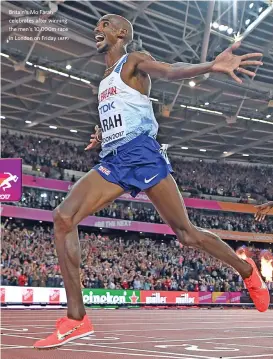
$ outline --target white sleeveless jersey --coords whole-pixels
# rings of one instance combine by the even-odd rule
[[[158,124],[155,118],[151,102],[149,98],[124,83],[121,78],[121,73],[123,65],[127,60],[129,54],[125,54],[119,61],[112,73],[101,81],[98,96],[99,104],[98,108],[102,131],[102,150],[99,156],[103,157],[115,150],[120,146],[130,141],[141,134],[146,134],[151,137],[156,137],[158,130]]]

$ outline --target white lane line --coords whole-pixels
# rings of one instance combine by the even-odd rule
[[[272,359],[273,357],[273,352],[270,354],[266,354],[250,355],[237,356],[229,357],[224,358],[227,359],[241,359],[252,358],[257,359],[255,358],[270,357]]]
[[[153,343],[160,343],[179,342],[184,342],[199,341],[218,340],[229,340],[244,339],[248,339],[267,338],[273,338],[273,335],[266,335],[260,336],[254,335],[256,336],[238,337],[223,337],[217,338],[213,337],[207,338],[203,338],[183,339],[166,339],[166,338],[162,340],[153,340],[137,342],[133,341],[127,341],[116,343],[106,343],[109,344],[134,344]],[[229,345],[225,343],[224,343],[224,345]]]
[[[1,349],[2,350],[17,349],[31,349],[29,348],[33,349],[33,346],[16,346],[10,345],[8,346],[4,344],[2,344]]]
[[[154,354],[138,353],[130,353],[126,352],[126,357],[131,356],[136,356],[143,357],[143,356],[147,357],[151,357],[155,359],[158,358],[177,359],[182,359],[180,358],[187,359],[196,359],[191,356],[187,356],[189,355],[185,356],[187,357],[180,355],[178,357],[176,353],[175,356],[174,356],[159,354],[155,356]],[[58,350],[65,351],[79,352],[90,353],[97,353],[108,354],[121,355],[124,357],[125,352],[107,351],[93,350],[73,349],[63,348]],[[206,359],[218,359],[216,358],[210,357]]]
[[[224,344],[224,345],[229,346],[243,347],[256,348],[273,349],[273,347],[265,345],[261,345],[245,344],[232,344],[224,343]],[[216,344],[218,345],[223,344],[223,343],[213,342],[214,341],[210,341],[206,343],[211,344]],[[259,338],[261,337],[256,337]]]
[[[34,322],[54,322],[54,320],[52,319],[31,319],[30,321],[31,323]],[[18,322],[26,322],[26,320],[20,319],[21,320],[16,320],[16,324]],[[5,322],[2,318],[2,324],[6,324],[10,324],[10,321],[9,321],[6,323]],[[37,316],[35,317],[37,318]]]
[[[36,331],[38,332],[27,332],[28,335],[32,335],[35,334],[33,335],[47,334],[51,334],[54,332],[52,331],[40,332]],[[24,333],[20,333],[23,335],[18,335],[18,337],[25,338],[25,334]],[[2,335],[6,335],[8,334],[2,333]]]
[[[145,323],[145,328],[148,328],[146,329],[113,329],[113,331],[118,332],[128,332],[126,331],[132,332],[136,332],[155,331],[192,331],[208,329],[211,330],[218,330],[216,331],[223,330],[229,330],[233,331],[235,329],[260,329],[273,328],[273,326],[264,326],[260,327],[256,326],[248,327],[232,327],[232,329],[229,328],[231,327],[221,328],[218,327],[214,328],[206,328],[202,327],[194,328],[152,328],[148,327],[149,323]],[[104,332],[112,332],[107,330],[100,331],[94,330],[97,332],[95,333]],[[118,325],[121,326],[121,324]],[[122,325],[123,327],[123,322]]]
[[[126,347],[116,347],[107,345],[95,344],[89,344],[89,346],[104,348],[109,349],[123,350],[124,352],[128,353],[128,351],[135,352],[151,353],[158,354],[162,354],[175,355],[181,357],[187,357],[189,356],[188,354],[184,354],[178,353],[157,351],[155,350],[130,348]],[[191,354],[190,353],[190,357],[200,359],[220,359],[216,357],[215,357],[199,355],[195,355]],[[142,354],[145,356],[146,356],[146,354]],[[75,342],[74,345],[77,345]]]
[[[54,329],[54,325],[41,325],[33,324],[35,325],[26,324],[23,326],[30,328],[45,329],[45,328]],[[4,325],[6,326],[4,327],[11,330],[15,328],[15,329],[18,328],[18,325],[16,326],[9,325],[11,326]]]
[[[133,349],[129,348],[111,347],[107,345],[95,344],[89,344],[74,342],[70,342],[69,345],[72,346],[80,346],[95,347],[99,347],[108,349],[123,350],[123,352],[121,353],[112,352],[100,351],[95,350],[94,352],[102,353],[117,354],[123,354],[124,356],[124,351],[126,351],[126,354],[138,356],[142,356],[161,357],[167,358],[171,359],[170,355],[176,356],[172,358],[176,358],[187,357],[186,359],[218,359],[214,357],[200,356],[174,353],[170,353],[164,352],[162,357],[162,353],[162,352],[151,350]],[[77,351],[84,352],[90,352],[88,351],[83,349],[82,350],[78,349],[73,349],[63,348],[59,350],[63,350]],[[4,334],[4,336],[22,338],[22,336],[15,335],[11,334]],[[128,351],[133,351],[142,352],[142,353],[142,354],[136,354],[137,353],[132,354],[127,352]],[[24,338],[29,339],[35,339],[37,340],[41,338],[25,336]],[[143,353],[149,353],[153,353],[153,355],[148,355]],[[168,356],[164,355],[168,353]],[[156,355],[154,354],[160,354],[158,355],[154,356]]]
[[[128,334],[124,334],[124,335],[121,333],[121,335],[122,335],[128,337],[126,336],[131,337],[142,338],[149,339],[162,340],[166,340],[165,336],[164,338],[160,337],[151,337],[139,335]]]
[[[204,316],[200,313],[206,322],[211,323],[215,322],[218,319],[225,320],[223,321],[229,323],[234,321],[235,319],[239,319],[240,322],[245,321],[250,321],[250,319],[259,322],[264,322],[272,320],[273,316],[262,317],[254,316],[250,318],[250,316],[244,316],[236,315],[236,313],[232,316],[225,317],[219,316],[212,316],[208,317]],[[160,316],[156,319],[155,314],[150,316],[144,316],[142,317],[141,313],[137,316],[126,316],[126,319],[130,319],[130,321],[143,321],[147,319],[155,321],[159,320],[164,321],[162,320],[169,319],[177,321],[182,319],[186,321],[188,320],[200,322],[200,317],[195,317],[182,315],[170,316]],[[11,316],[4,316],[2,313],[2,319],[5,321],[17,320],[24,321],[28,321],[37,320],[37,316],[39,319],[39,315],[37,312],[36,315]],[[103,320],[114,321],[123,318],[123,315],[110,316],[105,315],[104,319],[102,315],[97,316],[92,313],[88,313],[88,317],[89,316],[94,320]],[[45,320],[44,317],[47,317],[46,321],[56,321],[59,317],[63,316],[64,313],[56,315],[54,317],[47,313],[43,313],[40,320]]]
[[[24,336],[13,334],[2,334],[2,336],[13,337],[19,338],[30,339],[34,339],[38,340],[42,338],[38,337],[40,338],[37,337],[34,337]],[[37,334],[41,334],[39,333],[34,333]]]
[[[28,332],[28,329],[26,328],[17,329],[11,328],[1,327],[0,330],[8,331],[21,332]],[[17,326],[14,328],[18,328],[18,326]]]
[[[91,336],[87,337],[80,338],[80,340],[86,340],[94,342],[97,341],[109,341],[114,340],[116,341],[121,339],[117,337],[112,337],[98,338]]]
[[[167,344],[165,345],[157,345],[153,346],[156,348],[160,348],[165,349],[171,347],[184,347],[186,351],[187,350],[192,351],[211,352],[228,351],[238,351],[241,349],[233,348],[219,347],[215,347],[212,349],[205,349],[199,348],[199,346],[191,344]]]
[[[128,326],[130,327],[135,326],[139,326],[144,325],[143,329],[117,329],[117,331],[146,331],[150,330],[155,331],[161,331],[178,330],[185,331],[204,330],[203,324],[206,322],[199,322],[202,326],[197,327],[191,325],[192,323],[187,323],[191,326],[186,328],[182,328],[183,324],[180,322],[177,323],[173,322],[168,323],[164,322],[157,322],[153,323],[145,321],[147,322],[136,323],[134,322],[122,322],[122,327]],[[115,327],[121,327],[121,323],[106,323],[108,322],[97,323],[93,320],[94,326],[102,326],[109,330],[109,327],[113,327],[113,331]],[[211,327],[209,326],[205,329],[210,330],[228,330],[230,327],[230,323],[221,322],[217,327]],[[269,328],[273,328],[273,326],[268,325],[266,326],[250,326],[248,327],[244,326],[240,326],[232,327],[232,329],[250,329]],[[25,321],[23,321],[13,326],[17,328],[21,326],[27,327],[28,326]],[[56,323],[50,320],[33,320],[32,323],[37,321],[38,322],[52,322],[52,326]],[[6,323],[2,321],[2,325],[6,327],[10,324],[10,322]],[[161,324],[165,328],[155,328],[152,326],[160,326]],[[181,329],[180,327],[177,328],[177,324],[181,324]],[[174,326],[174,328],[166,328],[166,326],[171,327],[169,326]],[[40,327],[41,325],[36,324]],[[219,326],[221,323],[222,327]],[[185,320],[182,321],[185,323]],[[250,322],[253,323],[253,321]]]

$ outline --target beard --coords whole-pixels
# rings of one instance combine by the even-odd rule
[[[106,43],[101,46],[102,47],[97,48],[97,52],[100,54],[105,53],[108,51],[109,47],[107,43]]]

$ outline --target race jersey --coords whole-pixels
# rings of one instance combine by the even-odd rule
[[[99,157],[104,157],[108,154],[116,150],[118,147],[127,143],[136,137],[143,134],[155,138],[158,131],[158,124],[155,118],[151,101],[148,96],[142,94],[124,83],[121,78],[121,73],[123,65],[127,60],[129,54],[125,54],[119,61],[110,75],[103,79],[100,84],[98,96],[99,104],[98,108],[102,132],[102,142],[101,144],[102,150]]]

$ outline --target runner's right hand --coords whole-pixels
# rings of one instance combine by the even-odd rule
[[[95,128],[95,133],[93,134],[91,134],[90,144],[85,148],[85,151],[88,150],[95,148],[102,142],[102,132],[98,125],[96,125]]]

